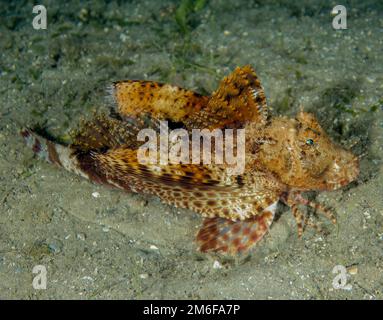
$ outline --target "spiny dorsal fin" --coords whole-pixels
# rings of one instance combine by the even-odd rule
[[[196,127],[201,128],[217,128],[232,127],[237,128],[241,127],[246,123],[252,122],[260,124],[266,124],[268,113],[266,98],[262,87],[253,69],[249,65],[244,67],[235,69],[233,73],[226,77],[222,80],[218,89],[214,92],[210,98],[207,106],[191,117],[187,120]]]

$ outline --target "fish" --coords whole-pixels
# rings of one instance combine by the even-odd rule
[[[164,203],[180,208],[190,209],[203,217],[202,225],[196,235],[196,243],[199,251],[233,255],[247,253],[267,234],[275,218],[279,202],[288,205],[296,221],[299,238],[306,227],[319,228],[300,207],[310,207],[336,223],[336,218],[331,209],[304,197],[305,192],[313,191],[317,192],[338,190],[356,180],[359,174],[359,158],[350,151],[332,141],[313,114],[300,110],[293,119],[282,115],[273,115],[268,106],[264,89],[254,70],[250,65],[238,67],[221,81],[216,91],[207,96],[174,85],[142,80],[127,80],[114,82],[108,89],[108,103],[111,113],[96,112],[90,120],[81,120],[79,128],[71,132],[71,143],[62,144],[35,129],[25,128],[21,130],[21,135],[37,157],[97,183],[110,186],[130,192],[155,195]],[[232,173],[230,163],[211,163],[184,161],[177,163],[143,162],[138,155],[143,142],[138,137],[142,131],[149,129],[159,135],[163,121],[174,130],[183,130],[191,135],[194,130],[222,130],[226,139],[228,132],[244,132],[244,142],[225,140],[224,145],[238,152],[243,149],[244,168],[241,173]],[[160,157],[160,151],[154,150],[155,160]],[[213,149],[217,144],[217,140],[213,140]]]

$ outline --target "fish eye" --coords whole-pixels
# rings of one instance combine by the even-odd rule
[[[306,142],[306,144],[311,146],[315,144],[314,143],[313,139],[307,139]]]

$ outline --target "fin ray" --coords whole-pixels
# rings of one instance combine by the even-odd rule
[[[264,91],[256,74],[251,66],[244,66],[235,70],[221,81],[218,89],[209,97],[169,84],[163,84],[151,81],[142,81],[130,80],[115,82],[109,91],[111,99],[114,103],[116,111],[122,118],[131,117],[135,118],[143,114],[148,114],[153,118],[159,120],[167,120],[182,124],[186,129],[195,129],[238,128],[243,127],[245,123],[252,122],[260,124],[265,124],[268,118],[268,108]]]
[[[205,106],[209,98],[192,91],[168,84],[164,84],[152,81],[125,80],[127,81],[119,81],[114,83],[109,91],[117,112],[124,118],[129,117],[136,117],[145,114],[150,114],[151,117],[161,120],[170,120],[176,122],[184,122],[186,118]]]
[[[217,217],[213,218],[206,218],[196,237],[197,243],[201,252],[218,252],[233,255],[246,252],[252,248],[257,242],[261,240],[268,230],[274,218],[275,210],[277,201],[267,210],[243,221],[234,221]]]
[[[256,172],[239,176],[228,175],[224,168],[212,165],[207,166],[188,164],[170,164],[166,165],[156,164],[142,164],[138,162],[136,150],[119,148],[103,153],[94,153],[93,158],[101,169],[113,183],[122,187],[127,186],[140,192],[156,195],[164,202],[178,207],[187,208],[197,212],[206,217],[220,217],[243,220],[261,212],[278,199],[283,187],[273,177],[266,173]]]

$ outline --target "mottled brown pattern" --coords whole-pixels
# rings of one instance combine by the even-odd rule
[[[196,238],[201,252],[215,251],[233,254],[247,251],[264,236],[272,223],[279,199],[290,206],[298,225],[298,236],[302,235],[305,226],[315,226],[299,209],[300,205],[309,206],[321,212],[334,222],[335,218],[331,211],[303,197],[301,192],[310,191],[335,190],[355,180],[359,172],[358,158],[331,141],[312,114],[301,112],[294,118],[271,116],[268,112],[264,91],[253,69],[249,66],[235,69],[233,73],[223,79],[218,88],[211,96],[204,96],[175,86],[147,81],[122,81],[114,83],[110,91],[115,108],[111,117],[97,114],[92,121],[83,121],[80,129],[73,134],[73,143],[67,149],[54,144],[28,130],[21,132],[27,143],[42,158],[58,164],[69,170],[95,181],[129,191],[156,195],[164,202],[178,207],[187,208],[201,214],[205,219]],[[158,121],[166,119],[185,129],[244,128],[246,132],[246,158],[245,173],[235,176],[228,175],[225,165],[168,164],[139,164],[137,157],[137,133],[140,129],[150,127],[158,130]]]

